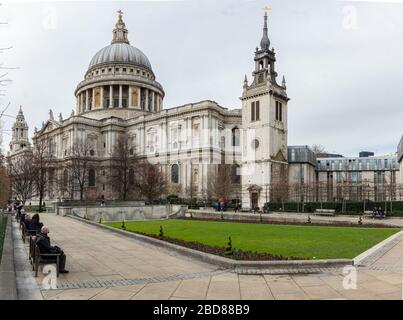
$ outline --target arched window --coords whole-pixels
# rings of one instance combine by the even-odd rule
[[[241,182],[240,167],[239,165],[235,164],[234,164],[231,169],[231,177],[232,183],[237,184],[239,184]]]
[[[133,185],[134,183],[134,170],[132,169],[129,170],[128,181],[130,185]]]
[[[88,175],[88,184],[90,187],[94,187],[95,185],[95,171],[94,169],[90,169]]]
[[[240,145],[240,132],[239,128],[236,127],[232,129],[232,146],[237,147],[241,146]]]
[[[171,168],[171,182],[177,184],[179,183],[179,168],[178,164],[173,164]]]
[[[67,187],[68,183],[68,171],[66,168],[63,172],[63,187]]]

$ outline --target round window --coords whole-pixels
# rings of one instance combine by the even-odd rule
[[[252,149],[256,150],[257,149],[258,149],[260,144],[259,140],[255,139],[252,141]]]

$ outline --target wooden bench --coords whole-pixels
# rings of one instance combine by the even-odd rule
[[[32,266],[32,270],[34,270],[34,265],[35,253],[36,237],[38,236],[34,235],[33,237],[32,234],[29,238],[29,259]]]
[[[39,265],[45,265],[55,263],[56,265],[57,277],[59,277],[59,270],[60,258],[61,254],[59,253],[45,254],[41,253],[39,248],[37,244],[35,242],[34,244],[33,267],[35,271],[35,277],[39,276],[38,275]]]
[[[329,216],[335,216],[335,209],[317,209],[314,211],[314,215]]]
[[[21,237],[23,242],[25,243],[26,239],[26,237],[30,236],[35,235],[40,232],[38,231],[40,230],[33,230],[27,229],[25,223],[21,223]]]
[[[386,210],[385,212],[384,210],[384,216],[374,215],[373,211],[372,210],[370,211],[364,211],[364,216],[366,217],[370,217],[374,219],[382,219],[386,218],[387,214]]]

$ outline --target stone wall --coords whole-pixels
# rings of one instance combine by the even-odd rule
[[[159,205],[155,206],[79,206],[58,206],[56,213],[63,216],[68,215],[72,215],[98,222],[99,220],[112,222],[113,221],[134,221],[155,220],[168,218],[170,216],[180,214],[188,209],[186,206],[176,205]]]

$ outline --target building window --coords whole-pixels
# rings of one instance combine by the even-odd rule
[[[64,188],[67,187],[68,183],[68,172],[66,168],[63,172],[63,186]]]
[[[276,120],[281,122],[282,120],[283,111],[282,110],[282,103],[278,101],[276,101]]]
[[[171,168],[171,182],[177,184],[179,183],[179,168],[178,164],[173,164]]]
[[[239,128],[236,127],[232,129],[232,146],[235,147],[239,147],[240,145],[240,132]]]
[[[135,181],[134,180],[134,170],[131,168],[129,171],[128,181],[130,185],[133,185]]]
[[[173,150],[177,150],[179,147],[179,127],[175,127],[171,129],[171,134],[172,148]]]
[[[147,134],[147,144],[148,152],[153,153],[158,151],[156,149],[158,138],[154,129],[150,129]]]
[[[241,183],[241,175],[240,171],[241,169],[239,165],[235,164],[233,164],[231,170],[231,182],[235,184],[237,184]]]
[[[257,102],[252,102],[251,107],[251,120],[252,122],[261,120],[260,119],[260,101],[255,101]]]
[[[251,145],[253,150],[257,150],[259,147],[260,143],[258,139],[255,139],[253,140]]]
[[[92,148],[90,151],[90,155],[93,156],[95,155],[95,152]]]
[[[90,169],[88,175],[88,184],[90,187],[94,187],[95,185],[95,171],[94,169]]]

